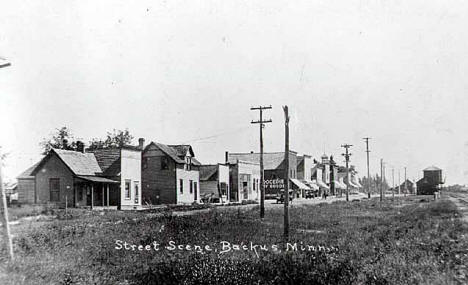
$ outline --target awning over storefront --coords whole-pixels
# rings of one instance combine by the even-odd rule
[[[347,186],[345,182],[344,181],[344,177],[340,177],[339,180],[339,181],[342,186],[341,190],[342,189],[346,189]]]
[[[356,185],[355,186],[355,187],[360,188],[362,188],[362,186],[359,182],[357,177],[355,176],[353,176],[351,180],[352,184]]]
[[[335,180],[334,182],[335,184],[335,188],[340,189],[345,189],[346,187],[347,186],[343,184],[339,181]]]
[[[317,191],[319,190],[319,186],[317,185],[315,181],[302,181],[313,190]]]
[[[311,189],[306,185],[300,181],[296,179],[290,178],[290,181],[300,189],[307,190]]]
[[[354,188],[359,188],[356,184],[350,183],[350,186]]]
[[[324,182],[320,180],[315,180],[318,182],[316,182],[318,186],[326,189],[329,189],[329,185],[328,187]]]
[[[87,181],[99,183],[108,183],[119,184],[120,182],[112,180],[107,178],[95,176],[76,176],[79,178]]]

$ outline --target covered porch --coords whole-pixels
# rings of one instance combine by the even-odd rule
[[[114,208],[117,209],[119,205],[120,195],[119,186],[120,182],[112,180],[107,178],[95,176],[77,176],[74,181],[74,203],[75,207],[85,207],[94,210],[110,209]]]

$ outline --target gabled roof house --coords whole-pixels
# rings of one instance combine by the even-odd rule
[[[46,156],[18,177],[20,197],[20,203],[51,203],[59,206],[80,207],[107,207],[112,206],[122,209],[138,209],[141,205],[141,149],[133,146],[125,146],[117,148],[97,150],[90,152],[84,152],[84,146],[81,142],[77,145],[80,151],[56,149],[51,149]]]
[[[199,173],[200,162],[196,160],[194,151],[190,145],[168,145],[156,142],[150,142],[144,149],[142,155],[142,165],[143,199],[145,204],[187,204],[200,202]]]

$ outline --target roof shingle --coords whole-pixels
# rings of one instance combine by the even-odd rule
[[[218,165],[201,165],[200,168],[200,174],[199,180],[201,181],[205,181],[210,180],[210,178],[218,172]]]
[[[83,153],[75,151],[64,150],[58,149],[52,149],[66,165],[73,171],[75,175],[96,175],[96,173],[101,173],[102,171],[93,153]]]

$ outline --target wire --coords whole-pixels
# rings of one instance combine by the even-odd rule
[[[216,134],[204,137],[188,140],[182,143],[183,144],[194,142],[201,141],[208,139],[215,138],[230,134],[238,132],[242,130],[250,129],[252,127],[250,126],[244,126],[246,127],[242,127],[234,129],[229,131]]]

